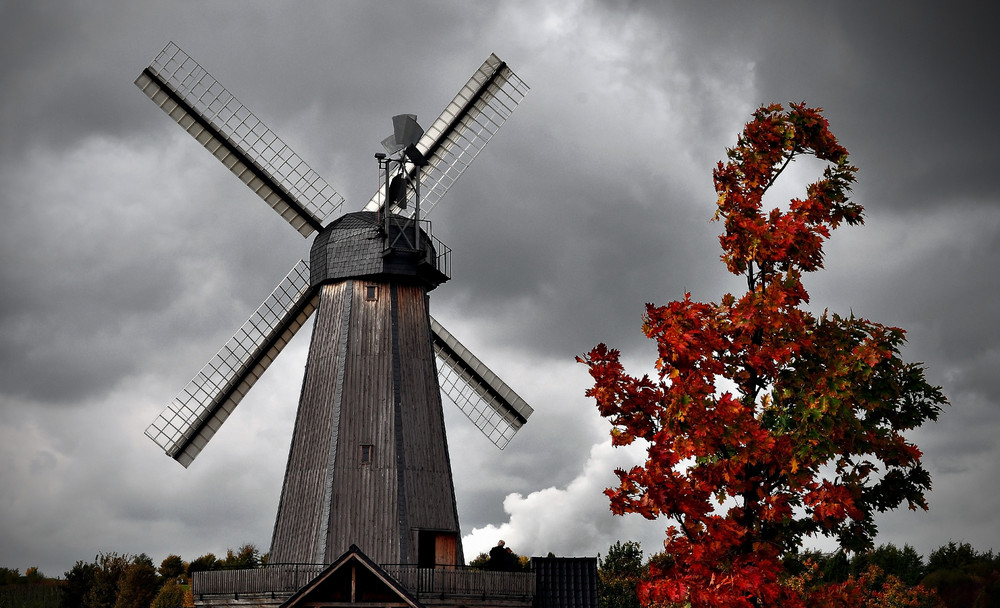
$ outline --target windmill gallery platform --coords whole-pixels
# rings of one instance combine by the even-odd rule
[[[254,607],[267,608],[331,607],[339,608],[597,608],[597,558],[532,557],[530,572],[511,572],[452,567],[430,568],[402,565],[377,565],[353,545],[344,555],[329,565],[289,564],[270,564],[251,569],[193,573],[192,586],[196,608]]]

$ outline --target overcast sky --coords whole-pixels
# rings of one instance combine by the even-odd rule
[[[929,511],[880,515],[878,542],[909,543],[923,554],[951,540],[1000,550],[1000,326],[995,321],[1000,255],[1000,201],[995,184],[996,37],[985,8],[932,8],[929,3],[745,3],[537,1],[474,4],[458,0],[420,3],[224,1],[204,2],[5,2],[0,9],[0,567],[38,567],[52,577],[104,550],[192,558],[249,542],[268,549],[310,332],[301,331],[193,465],[185,471],[142,434],[146,426],[242,323],[307,249],[309,245],[133,86],[133,80],[170,39],[197,59],[360,210],[377,185],[374,154],[397,113],[415,113],[426,127],[491,51],[505,60],[532,88],[518,110],[432,215],[435,234],[453,248],[452,280],[432,293],[432,313],[536,408],[529,423],[501,453],[447,402],[449,439],[466,554],[470,559],[503,537],[518,554],[597,555],[618,539],[638,539],[647,552],[658,550],[668,522],[611,517],[602,490],[614,482],[613,468],[638,462],[643,454],[610,448],[607,424],[583,395],[590,376],[572,359],[602,341],[622,350],[636,374],[649,368],[655,351],[639,330],[643,305],[683,298],[713,301],[741,286],[719,260],[711,171],[757,105],[798,100],[820,106],[861,172],[854,197],[868,209],[865,227],[838,229],[827,249],[827,268],[806,278],[814,309],[857,315],[909,330],[905,358],[922,362],[953,403],[937,422],[912,434],[934,479]],[[816,164],[800,163],[780,190],[787,198],[817,175]]]

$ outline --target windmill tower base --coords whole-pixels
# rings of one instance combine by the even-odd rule
[[[442,275],[437,271],[429,277],[421,268],[435,253],[424,231],[420,240],[412,221],[401,219],[395,224],[407,241],[425,243],[422,249],[384,249],[375,213],[360,212],[343,217],[318,236],[312,252],[313,284],[319,291],[315,323],[270,553],[271,563],[331,563],[355,544],[376,563],[418,565],[427,567],[463,565],[464,560],[431,333],[427,293]]]

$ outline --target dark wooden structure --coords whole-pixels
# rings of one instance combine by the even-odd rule
[[[502,450],[531,414],[533,409],[428,313],[428,293],[448,278],[448,248],[430,236],[430,227],[420,214],[433,208],[511,114],[529,88],[492,53],[425,132],[411,115],[393,116],[393,135],[381,142],[388,154],[376,154],[383,183],[361,212],[340,215],[343,198],[210,74],[176,45],[170,42],[134,82],[143,92],[304,237],[316,234],[309,263],[299,261],[260,307],[147,428],[146,433],[170,457],[189,467],[274,359],[313,312],[317,314],[270,552],[270,566],[265,570],[204,574],[194,582],[200,589],[227,588],[227,592],[202,591],[217,605],[275,605],[298,589],[315,564],[330,564],[352,551],[372,564],[392,564],[405,590],[439,585],[455,598],[474,588],[481,602],[500,601],[521,583],[458,572],[464,561],[441,402],[441,390]],[[392,592],[386,595],[390,603],[413,606]],[[517,595],[520,607],[533,592]]]
[[[353,544],[348,551],[307,584],[302,587],[282,604],[280,608],[289,608],[326,606],[338,608],[348,608],[364,606],[372,606],[400,608],[423,608],[422,604],[403,586],[372,561]]]
[[[357,212],[340,217],[318,236],[312,249],[312,287],[319,290],[319,303],[271,548],[271,559],[276,562],[330,563],[355,543],[376,563],[452,566],[464,563],[429,317],[427,292],[448,278],[438,267],[438,256],[429,237],[410,219],[390,215],[388,223],[375,212]]]

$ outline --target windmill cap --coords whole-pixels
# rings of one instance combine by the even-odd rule
[[[346,214],[322,230],[314,240],[311,251],[311,285],[315,287],[326,283],[355,278],[380,278],[397,281],[422,283],[430,290],[447,280],[445,257],[450,251],[444,244],[430,237],[425,230],[417,228],[413,220],[404,216],[390,215],[387,235],[384,224],[380,225],[378,213],[370,211],[360,211]]]

